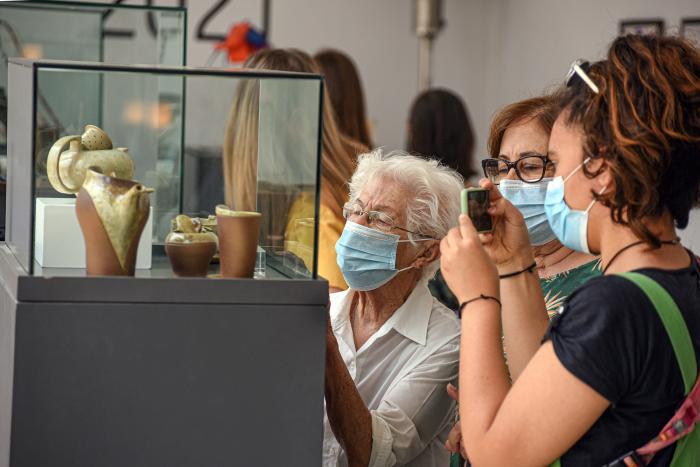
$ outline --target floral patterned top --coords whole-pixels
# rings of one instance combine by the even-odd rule
[[[550,318],[557,314],[558,309],[562,306],[566,298],[574,291],[590,279],[599,276],[602,272],[600,265],[600,258],[594,260],[570,270],[555,275],[545,279],[540,279],[540,283],[545,300],[546,308]],[[449,308],[456,311],[460,305],[445,283],[439,270],[434,279],[430,281],[429,286],[433,296]]]
[[[540,279],[541,286],[544,296],[547,311],[550,319],[554,317],[569,295],[578,288],[590,279],[599,276],[602,272],[600,264],[600,257],[594,260],[570,270],[565,271],[548,278]]]

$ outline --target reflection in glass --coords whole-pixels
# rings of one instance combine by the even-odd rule
[[[229,204],[234,210],[253,210],[261,213],[259,252],[257,277],[276,278],[315,277],[317,213],[321,79],[316,75],[296,75],[262,72],[253,74],[239,71],[178,68],[160,69],[156,68],[42,61],[13,60],[11,85],[20,93],[10,103],[10,118],[16,131],[17,152],[10,177],[16,174],[20,182],[13,185],[11,224],[15,226],[9,242],[27,269],[37,274],[66,275],[85,274],[73,266],[47,266],[36,261],[37,241],[43,236],[30,234],[36,226],[34,215],[38,205],[53,205],[39,200],[64,200],[67,222],[75,219],[69,207],[74,198],[53,188],[49,182],[46,163],[49,150],[58,139],[71,135],[81,135],[88,124],[99,126],[108,134],[116,147],[127,147],[134,164],[134,179],[155,190],[151,195],[152,236],[144,235],[152,245],[152,267],[137,265],[136,276],[173,277],[164,250],[164,241],[171,229],[171,221],[180,213],[206,218],[218,204]],[[45,123],[25,104],[41,93],[52,108],[60,109],[60,126]],[[63,247],[83,250],[82,238],[67,235]]]
[[[238,210],[255,210],[265,213],[261,227],[261,244],[268,253],[281,256],[283,264],[300,274],[310,276],[313,266],[314,222],[316,187],[316,159],[318,131],[318,86],[300,86],[295,79],[257,80],[246,80],[239,81],[233,96],[224,139],[223,162],[226,198],[228,205]]]

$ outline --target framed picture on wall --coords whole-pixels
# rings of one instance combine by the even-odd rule
[[[638,20],[626,20],[620,22],[619,33],[623,36],[628,34],[643,35],[662,35],[664,32],[664,21],[660,19],[640,19]]]
[[[700,16],[695,18],[686,18],[682,19],[680,31],[681,36],[688,39],[693,42],[694,42],[696,46],[700,47]]]

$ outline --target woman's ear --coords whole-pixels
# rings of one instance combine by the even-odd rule
[[[598,175],[595,179],[594,183],[596,184],[595,191],[600,194],[607,192],[611,188],[613,187],[614,183],[613,177],[611,172],[607,163],[603,157],[596,159],[600,161],[596,168]],[[600,151],[604,152],[606,150],[604,148]]]
[[[613,178],[609,170],[603,170],[597,178],[597,183],[600,187],[595,190],[600,194],[603,194],[609,191],[614,185]]]
[[[592,173],[597,174],[593,180],[594,186],[593,190],[597,193],[601,194],[608,190],[613,184],[613,179],[607,163],[605,157],[607,149],[604,145],[598,149],[597,156],[591,159],[587,166],[587,170]]]
[[[438,240],[428,240],[429,245],[414,262],[413,264],[416,269],[421,269],[427,265],[438,259],[440,255],[440,247],[439,249],[440,241]]]

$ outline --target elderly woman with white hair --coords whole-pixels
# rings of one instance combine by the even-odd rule
[[[387,154],[377,151],[359,156],[356,170],[350,182],[350,200],[343,208],[346,225],[336,245],[337,261],[350,289],[331,295],[330,318],[327,336],[327,355],[325,383],[326,413],[323,458],[323,466],[381,466],[404,465],[427,467],[449,465],[449,455],[443,444],[454,418],[454,405],[445,390],[446,384],[457,378],[460,327],[454,313],[433,298],[426,284],[438,268],[439,241],[458,220],[459,198],[463,183],[460,175],[435,161],[397,152]]]

